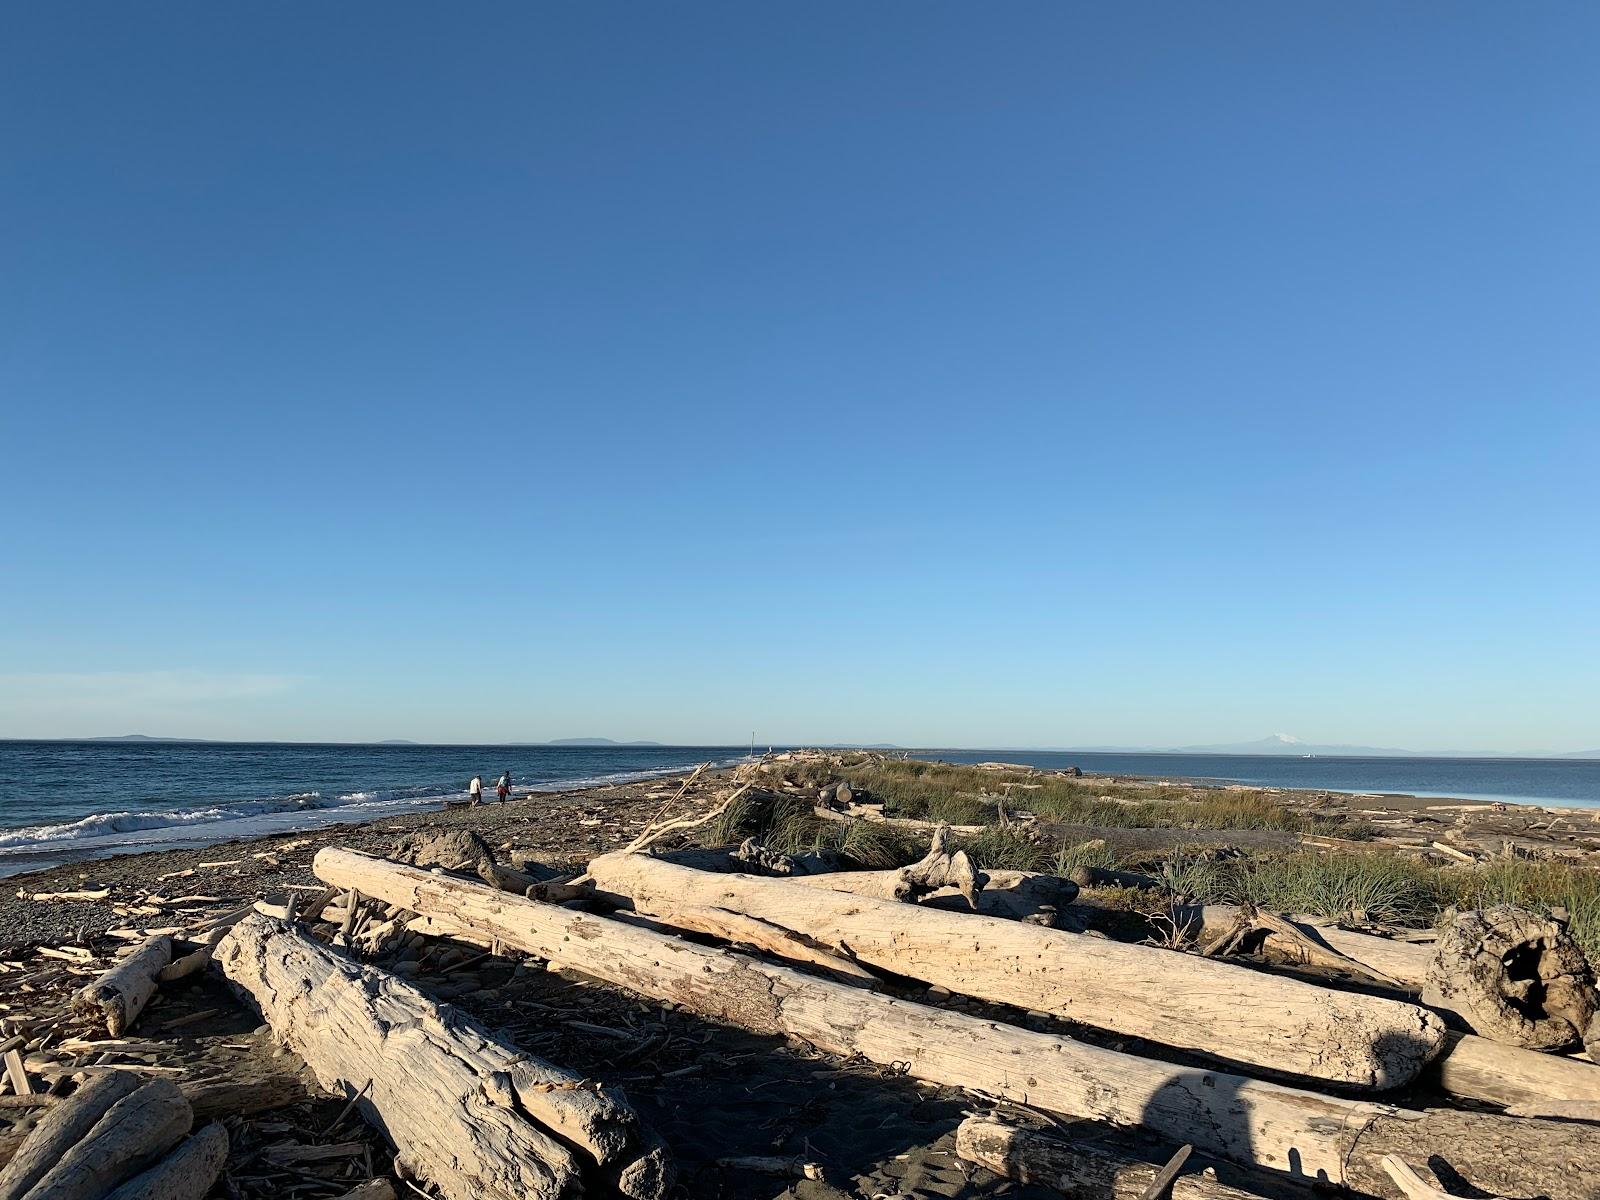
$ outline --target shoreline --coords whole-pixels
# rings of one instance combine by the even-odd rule
[[[428,808],[233,838],[72,859],[0,877],[0,923],[6,942],[49,941],[76,933],[99,934],[125,922],[106,901],[34,902],[31,896],[112,886],[113,893],[200,894],[237,902],[315,885],[309,860],[325,845],[341,845],[382,855],[398,836],[417,829],[470,829],[499,851],[517,848],[552,866],[582,867],[590,856],[626,843],[626,830],[639,829],[688,772],[680,771],[596,786],[524,794],[470,808],[442,803]],[[1252,786],[1178,776],[1084,773],[1082,784],[1189,792],[1253,794],[1297,813],[1370,825],[1376,832],[1356,840],[1253,829],[1102,827],[1041,819],[1059,841],[1106,836],[1129,851],[1221,843],[1252,851],[1286,851],[1306,844],[1327,850],[1411,853],[1452,841],[1491,858],[1522,844],[1524,855],[1573,861],[1593,852],[1600,862],[1600,810],[1421,795]],[[720,766],[703,774],[695,792],[721,785],[735,768]],[[1494,844],[1481,851],[1457,832],[1481,828]],[[1042,778],[1055,773],[1026,766]]]

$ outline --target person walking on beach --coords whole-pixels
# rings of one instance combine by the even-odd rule
[[[509,770],[505,770],[497,782],[497,793],[499,802],[503,804],[507,801],[511,788],[511,776]]]
[[[478,806],[482,801],[482,780],[478,775],[474,775],[468,785],[468,789],[471,806]]]

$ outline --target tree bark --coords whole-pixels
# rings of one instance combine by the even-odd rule
[[[20,1200],[73,1146],[82,1141],[113,1105],[139,1088],[142,1079],[132,1072],[117,1071],[92,1076],[64,1101],[56,1105],[41,1119],[0,1172],[0,1200]]]
[[[1444,1027],[1435,1014],[1401,1001],[1348,993],[1152,947],[1130,945],[978,915],[962,915],[802,886],[797,881],[701,873],[642,855],[608,854],[589,864],[598,891],[622,898],[645,913],[664,913],[680,903],[734,908],[849,955],[860,963],[971,995],[1290,1074],[1377,1089],[1408,1083],[1442,1046]]]
[[[1480,1185],[1510,1195],[1545,1194],[1549,1200],[1593,1200],[1589,1183],[1600,1170],[1600,1151],[1582,1126],[1473,1113],[1411,1112],[1374,1102],[1330,1097],[1234,1075],[1168,1064],[880,995],[587,914],[510,896],[464,880],[436,876],[340,848],[320,850],[313,866],[319,877],[422,913],[439,931],[461,930],[476,941],[502,944],[661,1002],[671,1002],[713,1020],[772,1036],[790,1035],[828,1052],[895,1066],[914,1078],[984,1093],[1062,1115],[1146,1128],[1219,1158],[1336,1183],[1357,1182],[1377,1196],[1400,1195],[1377,1161],[1388,1152],[1419,1162],[1441,1158],[1469,1181],[1514,1179],[1514,1183],[1486,1182]]]
[[[105,1200],[201,1200],[218,1177],[229,1153],[229,1137],[221,1123],[212,1123],[190,1137],[154,1166],[128,1180],[111,1193]]]
[[[89,1018],[103,1019],[111,1036],[120,1037],[133,1023],[156,989],[158,976],[172,960],[172,938],[162,934],[148,939],[131,954],[96,980],[75,994],[72,1003],[73,1010]]]
[[[67,1150],[26,1195],[26,1200],[102,1200],[110,1190],[159,1159],[185,1136],[192,1123],[192,1110],[172,1080],[160,1078],[144,1084],[112,1105],[84,1138]]]
[[[1010,1180],[1049,1187],[1079,1200],[1141,1200],[1161,1170],[1157,1166],[1122,1157],[1102,1148],[1076,1145],[1059,1135],[1010,1124],[980,1115],[966,1118],[956,1130],[956,1156]],[[1223,1184],[1213,1176],[1196,1172],[1180,1175],[1171,1183],[1171,1200],[1257,1200],[1254,1194]]]
[[[319,943],[278,922],[255,915],[240,923],[217,950],[226,977],[252,997],[277,1036],[302,1056],[324,1087],[353,1094],[370,1082],[358,1105],[390,1138],[410,1175],[433,1183],[450,1200],[519,1200],[524,1197],[569,1197],[580,1193],[584,1171],[601,1169],[625,1195],[653,1200],[671,1184],[663,1153],[649,1143],[631,1109],[616,1095],[591,1089],[584,1080],[501,1044],[461,1013],[439,1005],[391,974],[350,962]],[[449,877],[398,867],[439,881]]]

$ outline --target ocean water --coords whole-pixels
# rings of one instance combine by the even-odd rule
[[[679,773],[705,761],[728,765],[747,756],[748,747],[549,747],[118,742],[0,741],[0,877],[68,861],[131,851],[206,844],[319,825],[367,820],[439,807],[444,798],[464,796],[469,778],[479,774],[491,800],[495,778],[509,769],[515,790],[555,791]]]
[[[1053,769],[1076,765],[1091,773],[1172,777],[1273,787],[1493,800],[1513,803],[1575,807],[1600,806],[1600,760],[1490,758],[1364,757],[1150,753],[931,750],[914,753],[955,762],[1006,761]]]
[[[727,766],[745,758],[745,747],[553,747],[0,741],[0,877],[63,862],[129,851],[206,844],[268,833],[437,808],[446,797],[461,796],[472,774],[482,775],[487,789],[502,771],[510,769],[517,790],[553,791],[683,772],[702,760]],[[1178,777],[1269,786],[1467,798],[1569,806],[1600,806],[1600,761],[1575,760],[1298,757],[927,749],[907,751],[914,756],[966,763],[1000,759],[1051,769],[1076,765],[1091,773]]]

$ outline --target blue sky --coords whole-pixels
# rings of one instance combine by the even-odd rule
[[[517,740],[592,734],[690,741],[882,740],[910,744],[1186,744],[1291,731],[1311,740],[1423,747],[1579,750],[1599,746],[1600,144],[1597,10],[1580,4],[479,5],[347,4],[332,6],[17,6],[0,52],[0,734]]]

